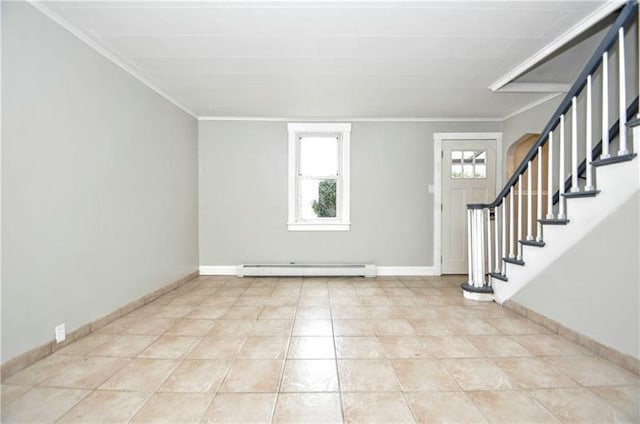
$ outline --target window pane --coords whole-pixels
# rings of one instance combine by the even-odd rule
[[[476,157],[475,162],[476,164],[481,163],[485,163],[486,161],[486,152],[484,151],[480,151],[476,152]]]
[[[451,166],[451,178],[462,178],[462,165],[455,165],[455,164]]]
[[[464,151],[463,154],[463,159],[464,163],[468,164],[472,164],[475,154],[475,152],[471,151]]]
[[[486,178],[486,165],[484,164],[477,164],[476,162],[475,169],[475,178]]]
[[[302,219],[307,220],[321,218],[336,218],[336,179],[326,179],[322,180],[316,179],[302,179],[300,182],[300,215]]]
[[[464,166],[463,164],[463,178],[474,178],[474,166],[465,164]]]
[[[330,176],[337,175],[338,171],[338,141],[336,137],[326,137],[302,137],[300,140],[300,173],[304,176]]]
[[[452,163],[457,164],[462,163],[462,152],[460,151],[452,151],[451,153],[451,157]]]

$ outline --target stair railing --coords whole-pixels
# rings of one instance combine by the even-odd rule
[[[626,123],[638,109],[637,93],[631,97],[636,99],[627,105],[627,56],[634,60],[640,70],[638,46],[625,47],[625,34],[638,19],[638,6],[636,1],[628,1],[621,9],[611,27],[534,144],[493,202],[467,204],[468,236],[468,281],[461,285],[465,298],[476,300],[493,300],[492,279],[507,281],[507,265],[524,266],[523,245],[544,247],[542,225],[567,224],[566,198],[593,196],[598,193],[593,176],[593,166],[596,161],[624,160],[629,154]],[[602,133],[600,143],[593,147],[593,131],[599,125]],[[609,145],[617,140],[618,152],[612,157]],[[594,102],[594,86],[599,89],[600,99]],[[617,100],[617,109],[609,108],[610,99]],[[609,120],[617,111],[617,121],[610,127]],[[585,183],[581,188],[579,176],[585,174]],[[600,114],[600,122],[593,117]],[[615,68],[610,76],[609,67]],[[600,84],[593,82],[600,78]]]

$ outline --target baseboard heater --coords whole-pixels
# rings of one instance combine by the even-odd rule
[[[258,264],[243,264],[238,267],[238,276],[242,277],[247,276],[351,276],[376,277],[376,266],[372,264]]]

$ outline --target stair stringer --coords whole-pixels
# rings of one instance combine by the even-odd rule
[[[567,214],[570,221],[566,226],[555,226],[547,225],[543,226],[543,238],[546,244],[543,248],[523,245],[523,254],[524,266],[505,264],[508,281],[502,281],[491,277],[496,302],[502,304],[513,296],[549,266],[555,262],[560,256],[585,237],[594,228],[620,207],[632,196],[640,190],[640,159],[634,160],[596,168],[596,179],[600,193],[594,197],[575,198],[567,199]],[[607,245],[602,248],[612,248]]]

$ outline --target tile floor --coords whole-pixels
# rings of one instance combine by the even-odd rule
[[[46,358],[2,382],[2,422],[268,422],[346,422],[350,423],[473,422],[537,423],[542,422],[639,422],[639,377],[497,305],[464,301],[457,283],[464,277],[427,277],[360,279],[335,279],[200,277]]]

